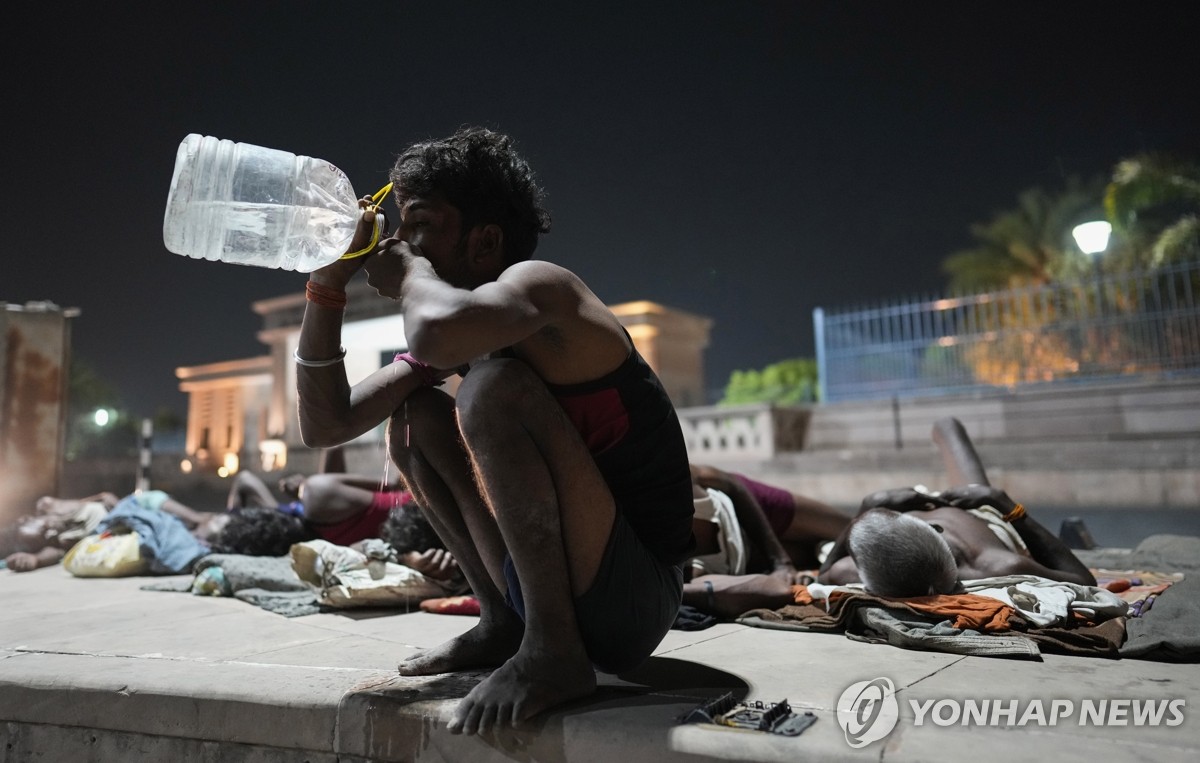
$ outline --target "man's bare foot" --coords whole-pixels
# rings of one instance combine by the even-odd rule
[[[431,649],[415,654],[399,664],[398,673],[408,676],[429,675],[478,668],[490,668],[502,664],[516,653],[520,645],[524,626],[514,613],[511,618],[503,617],[498,620],[483,620],[470,630]]]
[[[460,704],[447,728],[453,733],[486,733],[493,729],[509,728],[548,709],[595,692],[596,678],[590,663],[582,652],[575,656],[539,653],[532,657],[523,649],[474,688]]]

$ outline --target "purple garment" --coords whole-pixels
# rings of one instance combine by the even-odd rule
[[[770,526],[776,536],[781,538],[790,526],[795,513],[795,502],[792,493],[786,490],[761,483],[740,474],[732,474],[751,494],[762,508]]]

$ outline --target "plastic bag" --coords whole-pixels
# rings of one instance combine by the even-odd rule
[[[140,554],[140,539],[137,531],[120,534],[111,534],[89,535],[73,546],[67,553],[63,560],[63,566],[70,573],[79,577],[117,577],[143,575],[148,567],[147,561]]]

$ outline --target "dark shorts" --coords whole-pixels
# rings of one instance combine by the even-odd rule
[[[652,556],[634,533],[622,515],[618,511],[595,581],[590,589],[575,600],[576,617],[586,651],[596,669],[606,673],[619,673],[636,667],[649,657],[675,621],[681,603],[683,574],[679,566],[668,564]],[[508,604],[525,620],[524,605],[517,573],[510,557],[505,556],[504,572],[508,587]]]

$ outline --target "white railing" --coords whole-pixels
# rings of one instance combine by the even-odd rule
[[[694,461],[717,460],[741,461],[770,459],[782,451],[802,450],[810,412],[807,408],[791,407],[777,407],[767,404],[751,404],[738,406],[711,406],[678,409],[678,413],[690,459]]]

